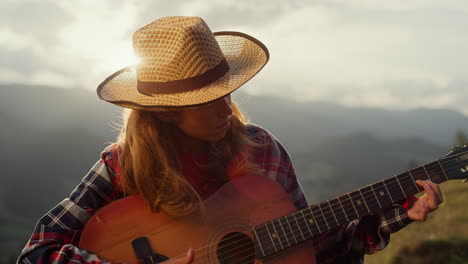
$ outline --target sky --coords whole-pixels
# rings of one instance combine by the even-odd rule
[[[49,85],[71,89],[82,89],[93,90],[108,76],[121,68],[134,63],[131,37],[134,31],[159,17],[176,15],[199,16],[205,20],[213,31],[227,30],[244,32],[262,41],[269,49],[271,56],[269,63],[259,74],[241,89],[252,94],[265,94],[286,97],[301,101],[313,101],[332,102],[354,107],[375,107],[388,109],[445,108],[457,110],[468,115],[468,73],[468,0],[293,0],[286,1],[274,0],[141,0],[136,1],[112,0],[84,0],[76,1],[42,0],[1,0],[0,7],[0,83],[22,83],[34,85]]]

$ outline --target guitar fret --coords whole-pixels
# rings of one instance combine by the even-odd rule
[[[298,241],[296,238],[294,229],[292,227],[288,218],[288,216],[286,217],[287,223],[290,229],[294,239],[295,243],[299,242]]]
[[[339,198],[337,199],[341,207],[341,209],[342,209],[345,216],[347,220],[348,223],[350,221],[346,212],[342,203],[340,199]]]
[[[381,208],[385,208],[392,203],[391,202],[390,196],[391,197],[388,192],[387,188],[385,188],[385,184],[381,181],[373,185],[373,189],[376,196],[377,196],[377,200],[378,200],[381,207]]]
[[[374,196],[375,196],[380,208],[383,208],[379,200],[377,195],[376,194],[374,189],[372,185],[369,186],[371,187],[373,194],[374,192]]]
[[[441,183],[449,179],[447,174],[440,160],[437,160],[437,163],[436,161],[425,165],[427,169],[428,174],[432,176],[431,177],[432,182],[437,183]],[[452,170],[455,169],[455,173],[464,173],[464,171],[460,169],[462,168],[460,167],[454,166]],[[460,162],[451,157],[451,162]],[[461,164],[457,166],[462,166],[464,164]],[[444,164],[446,163],[445,161]]]
[[[310,211],[306,214],[311,217],[308,220],[307,218],[308,226],[313,230],[312,233],[312,238],[315,235],[320,233],[319,226],[318,228],[318,223],[316,219],[313,214],[311,207],[307,208],[308,211]]]
[[[311,207],[311,213],[314,219],[317,224],[317,227],[320,233],[322,233],[323,232],[320,226],[321,225],[319,221],[318,222],[320,215],[320,213],[317,217],[313,214],[318,213],[320,212],[315,211],[317,212],[313,212]],[[317,206],[313,207],[316,208],[317,208]]]
[[[399,185],[401,190],[402,190],[402,192],[404,195],[404,197],[408,197],[407,196],[398,178],[398,176],[393,177],[397,180],[398,184]]]
[[[283,229],[283,224],[281,223],[281,219],[284,217],[281,217],[277,220],[279,220],[280,226],[282,230],[288,244],[288,247],[292,246],[291,245],[289,241],[289,240],[288,236],[289,237],[286,233],[284,227]]]
[[[352,199],[349,192],[348,194],[347,192],[347,194],[354,209],[356,213],[358,218],[360,217],[360,216],[356,208]]]
[[[310,231],[303,213],[304,210],[301,210],[295,213],[296,218],[296,222],[297,221],[302,234],[303,234],[304,240],[312,237],[312,233]]]
[[[405,173],[400,175],[400,177],[402,184],[404,181],[405,192],[408,196],[414,194],[421,192],[417,185],[415,180],[416,178],[411,171],[409,171]]]
[[[330,227],[326,218],[320,206],[320,203],[319,205],[319,209],[322,215],[326,225],[327,225],[327,228],[330,229]]]
[[[373,189],[373,185],[369,185],[365,187],[360,189],[365,201],[369,211],[372,213],[375,210],[381,208],[379,205],[380,205],[380,202]]]
[[[360,190],[357,190],[351,193],[351,194],[353,198],[353,202],[357,210],[360,217],[367,215],[369,212],[368,208],[365,208],[368,206],[364,203],[363,199],[364,199],[361,193],[360,194]]]
[[[336,216],[337,224],[338,225],[345,223],[347,218],[346,214],[343,209],[340,203],[338,198],[329,201],[330,207],[331,207],[334,214]]]
[[[305,221],[305,225],[306,225],[309,231],[310,235],[310,237],[313,237],[313,233],[310,228],[308,223],[309,223],[306,218],[304,214],[303,210],[301,210],[302,215]]]
[[[371,212],[367,204],[367,202],[363,195],[360,188],[359,190],[358,188],[358,190],[360,194],[363,199],[362,199],[369,213],[371,213]]]
[[[354,208],[353,210],[353,205],[352,201],[348,195],[343,195],[337,198],[339,199],[343,207],[343,211],[344,211],[347,218],[349,218],[349,220],[351,220],[359,218],[359,216],[356,210]]]
[[[278,219],[271,220],[272,225],[275,232],[278,237],[279,243],[280,241],[281,246],[284,250],[285,246],[285,244],[283,234],[281,231],[281,227],[280,218],[276,218]]]
[[[293,216],[294,214],[294,219],[295,219],[298,226],[298,228],[304,240],[306,239],[301,228],[301,226],[298,221],[296,217],[296,215],[294,212]]]
[[[393,204],[395,203],[390,192],[389,191],[386,184],[384,183],[386,182],[382,182],[387,192],[388,196],[389,196],[391,201],[392,201],[392,205]]]
[[[267,256],[266,255],[263,248],[262,244],[256,231],[256,228],[253,228],[255,236],[258,242],[258,244],[262,252],[263,256]]]
[[[423,170],[424,168],[425,174],[426,174],[428,179],[431,181],[432,181],[431,177],[430,176],[425,167],[426,166],[422,166]]]
[[[438,163],[446,179],[449,180],[449,179],[440,161],[441,160],[437,160]]]
[[[282,243],[281,239],[278,232],[275,227],[274,222],[276,220],[272,220],[274,221],[271,221],[271,224],[275,233],[273,234],[273,238],[274,238],[279,241],[279,245],[281,246],[281,250],[283,250],[285,248]]]
[[[333,211],[332,207],[329,206],[329,202],[327,206],[328,199],[326,202],[323,202],[319,204],[320,207],[322,211],[325,216],[325,218],[329,227],[330,228],[334,228],[332,227],[338,226],[338,222]]]
[[[266,229],[271,240],[274,248],[276,253],[278,251],[276,247],[275,243],[268,227],[268,222],[266,225],[265,223]]]
[[[417,185],[415,181],[412,173],[410,169],[409,172],[410,177],[412,180],[418,192],[420,192],[421,191],[419,185]]]
[[[399,201],[407,197],[405,195],[403,192],[403,191],[399,185],[399,183],[398,179],[395,178],[397,177],[392,177],[385,180],[384,181],[387,185],[389,189],[392,191],[388,193],[392,196],[392,201]]]
[[[335,213],[329,200],[327,200],[328,203],[331,209],[331,211],[336,221],[337,225],[339,225],[339,223],[338,218],[337,218]]]

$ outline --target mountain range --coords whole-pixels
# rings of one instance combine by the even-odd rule
[[[413,166],[430,161],[444,155],[451,144],[456,131],[468,131],[468,118],[460,113],[450,110],[419,109],[407,111],[393,111],[374,108],[350,108],[330,103],[316,102],[298,102],[276,97],[252,95],[236,92],[234,98],[249,115],[252,121],[273,133],[287,149],[291,156],[298,176],[309,199],[316,202],[392,175]],[[12,216],[31,223],[56,203],[60,202],[75,186],[99,157],[100,152],[108,142],[114,141],[119,121],[120,109],[113,105],[99,100],[95,93],[81,89],[64,89],[51,87],[5,84],[0,86],[0,160],[4,185],[0,189],[2,217]]]

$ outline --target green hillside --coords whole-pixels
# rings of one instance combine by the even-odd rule
[[[412,223],[408,227],[393,235],[389,246],[383,251],[365,258],[365,263],[372,264],[384,264],[389,263],[393,264],[406,263],[416,264],[423,263],[429,264],[434,263],[455,264],[468,263],[468,207],[466,203],[468,200],[468,183],[462,183],[459,181],[452,181],[440,184],[445,198],[444,202],[437,211],[430,215],[427,221],[423,222]]]

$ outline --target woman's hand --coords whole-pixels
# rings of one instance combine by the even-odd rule
[[[168,260],[169,261],[162,262],[165,264],[190,264],[193,262],[194,258],[194,251],[191,247],[188,251],[186,256]]]
[[[424,188],[425,194],[419,199],[415,201],[410,201],[408,208],[408,217],[413,220],[418,221],[425,221],[429,213],[437,209],[443,201],[443,196],[438,184],[432,182],[428,180],[424,181],[417,180],[416,184]]]

